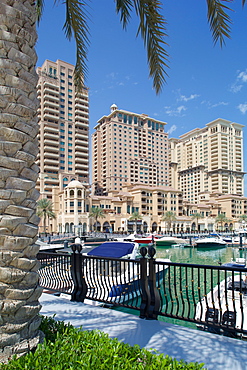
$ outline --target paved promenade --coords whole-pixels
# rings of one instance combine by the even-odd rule
[[[247,370],[247,342],[234,339],[170,324],[156,320],[152,321],[141,319],[137,316],[109,309],[76,302],[72,302],[67,299],[58,297],[44,293],[40,299],[42,306],[41,314],[51,316],[55,313],[55,318],[70,323],[76,327],[82,326],[84,330],[92,330],[96,329],[108,333],[110,337],[116,337],[120,340],[131,345],[137,344],[148,349],[153,349],[177,359],[182,359],[188,362],[197,362],[204,363],[206,368],[210,370]]]

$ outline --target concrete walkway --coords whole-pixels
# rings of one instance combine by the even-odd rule
[[[78,327],[82,326],[84,330],[92,330],[96,329],[108,333],[110,337],[116,337],[120,340],[131,345],[137,344],[148,349],[153,349],[177,359],[182,359],[187,362],[195,362],[204,363],[206,369],[223,370],[247,370],[247,342],[188,328],[159,321],[151,321],[141,319],[137,316],[97,306],[88,305],[83,303],[72,302],[65,298],[58,297],[44,293],[39,300],[42,305],[41,314],[48,316],[56,314],[55,319],[70,322],[73,326]]]

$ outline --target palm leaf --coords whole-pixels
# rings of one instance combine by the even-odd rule
[[[164,40],[164,36],[167,36],[166,31],[166,22],[160,13],[161,7],[161,2],[157,0],[116,0],[116,9],[119,14],[120,12],[120,19],[125,29],[130,17],[131,8],[134,6],[136,13],[139,18],[139,25],[137,33],[137,37],[140,33],[143,39],[145,48],[146,48],[149,68],[149,75],[153,80],[153,86],[157,94],[161,92],[162,87],[166,80],[167,73],[165,69],[168,68],[168,54],[164,47],[168,45]]]
[[[116,2],[116,9],[117,13],[120,13],[120,19],[123,25],[123,28],[126,29],[127,24],[129,21],[131,17],[131,13],[133,6],[133,1],[131,0],[115,0]]]
[[[88,16],[86,12],[86,2],[79,0],[65,0],[66,10],[66,19],[63,28],[66,36],[70,41],[73,36],[76,44],[76,63],[74,73],[74,80],[77,91],[81,91],[84,85],[83,82],[84,77],[86,77],[88,71],[87,66],[87,55],[89,43],[89,37]],[[55,0],[55,3],[60,1],[59,0]]]
[[[36,3],[36,10],[38,25],[40,21],[43,13],[44,5],[44,1],[42,0],[37,0]]]
[[[219,40],[221,47],[225,42],[225,38],[230,38],[230,34],[231,30],[230,24],[232,24],[231,17],[226,13],[233,10],[225,4],[233,1],[231,0],[207,0],[208,10],[208,19],[213,38],[215,45]],[[243,6],[246,0],[242,0]]]

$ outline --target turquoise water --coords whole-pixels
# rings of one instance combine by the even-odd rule
[[[239,257],[243,257],[246,258],[246,251],[239,251],[237,246],[230,246],[222,248],[215,249],[197,248],[186,248],[175,246],[171,247],[156,248],[156,258],[169,258],[173,262],[206,265],[214,265],[218,266],[223,263],[230,262],[232,258],[234,260]],[[188,322],[159,316],[158,318],[159,320],[192,328],[196,328],[195,324]],[[135,315],[139,315],[139,311],[123,308],[117,308],[117,310],[130,313]]]

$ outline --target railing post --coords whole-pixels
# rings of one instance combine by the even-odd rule
[[[148,250],[148,255],[150,256],[149,263],[149,274],[148,283],[150,291],[150,303],[148,313],[148,319],[155,319],[157,320],[158,313],[160,309],[160,304],[161,304],[160,300],[160,296],[158,290],[156,286],[156,280],[155,261],[154,256],[156,252],[155,248],[151,246]]]
[[[148,285],[147,268],[147,257],[146,259],[147,252],[147,248],[145,247],[141,247],[140,249],[140,253],[142,257],[140,260],[140,273],[141,277],[140,282],[141,298],[140,313],[140,318],[146,318],[148,315],[148,311],[150,303],[150,294]]]
[[[87,288],[88,290],[83,273],[83,265],[82,263],[83,259],[81,253],[82,248],[81,244],[72,244],[71,247],[73,253],[71,257],[71,274],[73,281],[74,285],[74,289],[71,295],[71,301],[74,301],[83,302],[85,298],[87,293]]]

